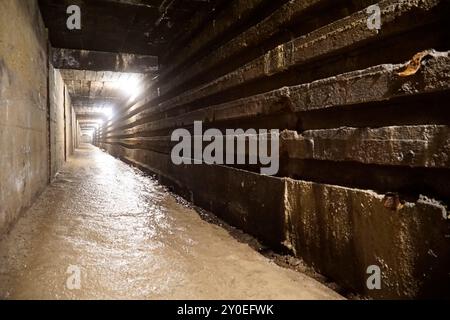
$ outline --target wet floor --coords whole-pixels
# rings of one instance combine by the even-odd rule
[[[203,221],[194,210],[184,205],[154,180],[135,169],[89,145],[84,145],[67,164],[54,182],[43,194],[0,243],[0,298],[17,299],[340,299],[339,295],[306,275],[280,267],[258,253],[245,244],[239,242],[218,226]]]

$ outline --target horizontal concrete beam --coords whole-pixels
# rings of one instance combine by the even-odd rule
[[[288,96],[287,88],[235,101],[182,114],[178,116],[165,118],[165,116],[160,120],[149,121],[143,124],[134,126],[132,129],[125,130],[124,133],[129,134],[133,134],[144,131],[158,130],[189,126],[193,125],[193,121],[216,122],[230,120],[234,120],[272,114],[283,111],[289,111]],[[122,122],[122,126],[135,123],[152,115],[157,115],[161,110],[157,107],[142,112]],[[117,126],[108,127],[108,132],[117,128]]]
[[[77,120],[79,120],[81,122],[94,122],[100,120],[105,120],[106,116],[105,114],[101,113],[91,113],[89,114],[77,114]]]
[[[167,55],[165,60],[169,60],[170,64],[166,69],[162,70],[163,74],[160,77],[168,77],[172,71],[191,58],[199,51],[215,39],[219,38],[236,24],[244,21],[253,13],[255,8],[256,8],[265,2],[264,0],[254,0],[238,1],[234,0],[230,2],[229,7],[220,14],[214,21],[214,28],[205,28],[191,40],[189,44],[176,52],[169,51],[170,55]]]
[[[157,4],[161,1],[153,1],[133,0],[101,0],[104,2],[132,6],[142,7],[154,9],[159,11],[160,7],[161,6]]]
[[[278,46],[265,54],[243,66],[215,80],[165,101],[160,104],[167,108],[176,108],[230,89],[280,73],[289,69],[338,54],[345,50],[349,50],[363,44],[407,31],[419,26],[436,19],[434,15],[429,15],[430,10],[437,10],[445,5],[443,0],[425,0],[421,1],[397,0],[383,0],[379,4],[383,18],[383,28],[379,31],[367,28],[367,13],[365,9],[308,34]],[[417,19],[418,14],[424,19]],[[161,89],[162,96],[165,90]]]
[[[207,55],[188,64],[185,69],[170,77],[170,81],[165,82],[161,88],[162,93],[168,92],[179,85],[184,83],[218,64],[231,58],[244,50],[254,47],[254,50],[262,50],[257,44],[272,37],[283,29],[283,27],[299,19],[300,16],[318,4],[323,4],[329,0],[294,0],[287,3],[282,6],[271,15],[262,21],[247,30]]]
[[[72,98],[72,104],[75,108],[80,107],[108,107],[108,106],[120,104],[120,103],[124,100],[119,98],[105,97],[92,97],[94,98],[88,97],[75,96],[73,97]]]
[[[282,112],[302,112],[341,106],[377,102],[392,99],[398,97],[450,90],[450,52],[440,52],[430,51],[417,73],[408,77],[400,77],[398,73],[409,64],[381,65],[320,80],[304,85],[283,88],[266,93],[213,106],[186,113],[182,108],[176,110],[180,115],[170,117],[168,106],[162,104],[145,110],[108,128],[108,132],[122,128],[126,129],[123,134],[130,135],[142,132],[181,127],[192,125],[194,121],[215,122],[243,119]],[[143,121],[148,118],[146,122],[128,129],[129,126]]]
[[[88,70],[97,71],[107,71],[131,73],[150,73],[158,70],[158,58],[155,56],[149,56],[133,54],[118,53],[94,51],[52,48],[52,63],[55,68],[62,69]]]
[[[425,125],[420,126],[386,127],[373,129],[369,128],[346,128],[306,131],[301,134],[291,131],[282,131],[281,136],[281,149],[292,159],[306,159],[336,161],[354,161],[369,164],[410,166],[411,167],[431,167],[450,168],[450,130],[449,126]]]
[[[430,51],[426,59],[420,64],[420,68],[416,74],[405,77],[398,75],[409,63],[393,65],[381,65],[358,71],[351,72],[301,85],[289,88],[289,94],[293,109],[297,112],[309,111],[347,105],[352,105],[389,100],[394,98],[403,96],[436,92],[450,89],[450,51],[442,52]]]
[[[114,119],[115,124],[142,111],[150,109],[156,111],[181,110],[185,106],[195,106],[200,99],[202,105],[208,105],[203,101],[225,90],[248,83],[302,64],[306,65],[312,60],[316,61],[323,57],[328,58],[344,50],[351,50],[369,42],[383,41],[387,37],[411,30],[419,25],[434,21],[441,18],[436,12],[444,5],[442,0],[430,0],[419,2],[385,0],[380,2],[383,16],[383,27],[380,33],[367,29],[367,12],[363,10],[343,19],[337,21],[297,39],[279,46],[266,54],[244,66],[216,80],[202,86],[186,92],[170,99],[160,95],[161,91],[156,89],[147,95],[146,99],[128,108],[121,116]],[[423,18],[418,20],[418,14]]]
[[[97,126],[92,124],[80,124],[80,129],[83,130],[97,130]]]
[[[367,128],[345,128],[307,131],[300,134],[294,131],[284,130],[280,135],[280,154],[285,155],[290,159],[360,162],[364,164],[369,164],[416,167],[439,168],[450,168],[450,130],[449,126],[427,125],[419,126],[396,126],[373,129]],[[171,141],[169,136],[157,137],[139,137],[124,139],[115,139],[113,134],[106,133],[105,142],[120,144],[131,149],[145,149],[170,154],[172,147],[178,143]],[[204,145],[210,144],[204,141]]]

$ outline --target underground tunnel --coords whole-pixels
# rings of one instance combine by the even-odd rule
[[[258,300],[450,299],[450,129],[450,90],[449,1],[439,0],[97,0],[0,0],[0,299],[11,300],[21,299]],[[179,312],[195,312],[187,307]]]

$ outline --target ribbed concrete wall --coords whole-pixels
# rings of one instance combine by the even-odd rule
[[[450,82],[449,32],[445,20],[449,12],[448,3],[439,0],[381,1],[358,0],[350,1],[310,0],[288,1],[230,1],[229,8],[212,18],[206,27],[200,28],[163,57],[161,73],[157,80],[150,83],[144,97],[127,107],[98,133],[98,144],[114,155],[158,175],[162,180],[188,199],[278,249],[288,249],[318,271],[352,291],[376,298],[439,297],[450,296],[450,234],[447,207],[450,197],[448,185],[450,174],[449,112],[445,105],[448,101]],[[253,166],[173,165],[170,158],[170,135],[174,129],[184,127],[191,130],[194,120],[203,121],[205,128],[253,128],[280,129],[281,167],[278,177],[261,176]],[[367,269],[372,264],[382,268],[382,290],[369,290],[366,285]],[[368,14],[365,7],[377,3],[382,11],[382,30],[370,30],[367,26]],[[433,49],[413,58],[416,53]]]

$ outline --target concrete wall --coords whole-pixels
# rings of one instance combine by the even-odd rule
[[[448,183],[450,178],[449,111],[445,106],[450,96],[449,30],[445,23],[449,10],[448,2],[439,0],[403,1],[348,0],[336,2],[331,0],[255,1],[236,1],[216,16],[209,28],[201,28],[181,45],[160,59],[163,67],[157,82],[148,82],[148,89],[138,102],[129,105],[96,135],[98,145],[127,162],[153,173],[190,201],[212,212],[278,250],[287,250],[321,273],[350,291],[376,298],[450,297],[450,227],[447,208],[450,198]],[[193,120],[203,120],[205,127],[226,128],[264,128],[281,130],[281,167],[278,177],[261,176],[255,166],[173,165],[170,158],[172,130],[182,127],[192,131]],[[366,7],[377,2],[382,12],[382,27],[380,31],[368,29]],[[366,285],[367,269],[371,265],[380,266],[382,273],[382,290],[369,290]],[[431,48],[436,50],[415,55]]]
[[[0,236],[7,231],[21,213],[32,204],[33,200],[38,196],[61,168],[68,156],[73,153],[74,141],[74,130],[75,115],[59,71],[48,65],[47,52],[47,36],[36,1],[5,0],[0,2],[0,172]]]
[[[53,178],[65,162],[65,146],[66,142],[65,129],[65,93],[64,83],[59,71],[55,69],[50,65],[49,75],[50,91],[50,151],[51,159],[50,163],[51,175]]]
[[[81,141],[82,143],[86,143],[90,144],[93,143],[93,140],[91,136],[89,135],[85,135],[87,134],[81,136]]]
[[[51,169],[51,176],[54,177],[74,151],[75,139],[74,131],[75,115],[74,109],[72,108],[70,96],[59,70],[55,69],[50,65],[49,79],[50,89],[50,139],[51,161],[50,165]]]
[[[66,119],[66,139],[67,143],[66,150],[66,159],[68,159],[74,152],[77,147],[76,141],[77,139],[77,129],[76,116],[74,108],[72,106],[71,99],[68,91],[66,87],[65,94]]]
[[[48,157],[47,102],[47,46],[45,30],[35,1],[4,0],[0,2],[0,155],[0,236],[23,210],[28,207],[39,193],[43,190],[47,183],[49,174]]]

